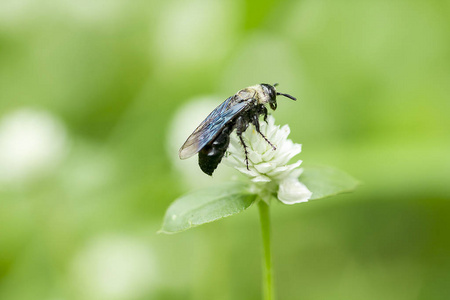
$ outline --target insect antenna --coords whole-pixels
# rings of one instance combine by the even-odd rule
[[[294,97],[288,94],[281,93],[277,92],[277,95],[281,95],[286,97],[292,100],[296,101],[297,99]]]

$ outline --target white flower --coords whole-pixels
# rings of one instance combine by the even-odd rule
[[[255,129],[252,124],[243,134],[244,141],[247,145],[248,155],[248,170],[245,158],[245,153],[237,135],[233,133],[228,150],[228,154],[225,160],[227,164],[233,167],[251,179],[254,184],[252,188],[257,193],[266,201],[270,199],[272,193],[276,192],[273,182],[278,188],[278,199],[286,204],[292,204],[308,201],[312,194],[298,179],[302,171],[299,167],[302,161],[298,160],[292,164],[287,164],[291,159],[301,152],[301,145],[293,143],[288,137],[290,130],[288,124],[281,127],[274,124],[275,120],[272,116],[268,116],[267,122],[260,122],[260,129],[266,138],[277,148],[274,150]]]

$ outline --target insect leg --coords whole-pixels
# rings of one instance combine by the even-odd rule
[[[263,115],[263,118],[266,123],[268,123],[267,120],[268,112],[266,107],[264,107],[266,106],[262,104],[259,106],[258,113]]]
[[[245,143],[243,139],[242,134],[246,130],[248,126],[248,122],[245,120],[243,116],[241,116],[237,118],[236,123],[236,132],[244,148],[245,157],[246,167],[247,165],[247,170],[249,170],[248,161],[248,155],[247,146]]]
[[[258,115],[256,113],[252,118],[252,122],[254,125],[256,130],[264,139],[273,149],[274,150],[276,150],[276,148],[264,135],[260,130],[259,119]]]

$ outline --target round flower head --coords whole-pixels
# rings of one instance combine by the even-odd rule
[[[301,145],[293,143],[288,137],[290,130],[288,124],[282,127],[275,125],[275,121],[272,116],[268,116],[267,122],[260,122],[260,130],[265,137],[276,147],[276,151],[259,133],[258,134],[252,124],[242,135],[247,145],[248,157],[248,169],[245,157],[245,153],[239,139],[235,133],[231,136],[230,145],[228,149],[228,154],[225,161],[230,165],[248,177],[254,183],[253,187],[267,202],[272,193],[277,191],[273,186],[278,187],[278,192],[277,196],[279,200],[286,204],[291,204],[308,201],[311,195],[311,193],[298,179],[302,171],[299,167],[302,161],[299,160],[292,164],[287,164],[292,158],[301,152]]]

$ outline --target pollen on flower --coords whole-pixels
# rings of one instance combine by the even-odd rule
[[[239,139],[235,132],[231,136],[230,145],[228,149],[228,154],[225,160],[227,164],[233,167],[246,176],[253,182],[262,184],[271,182],[275,182],[279,187],[279,200],[284,202],[285,198],[289,204],[304,202],[308,200],[311,195],[307,188],[300,184],[293,184],[293,181],[297,181],[302,171],[299,167],[302,161],[298,160],[292,164],[288,164],[291,159],[301,152],[301,145],[293,142],[288,137],[290,130],[289,125],[280,126],[275,124],[274,116],[268,116],[267,122],[260,122],[260,129],[262,133],[276,148],[276,150],[259,134],[255,131],[253,124],[243,133],[243,137],[248,147],[248,170],[245,158],[245,154]]]

